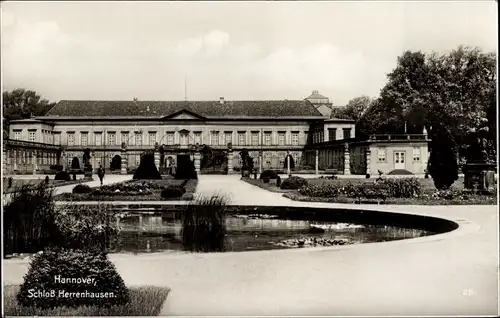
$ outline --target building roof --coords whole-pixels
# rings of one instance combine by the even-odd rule
[[[62,100],[49,110],[47,114],[41,118],[60,118],[64,117],[73,118],[109,117],[130,118],[161,118],[173,115],[177,113],[186,112],[204,118],[225,118],[229,119],[240,118],[280,118],[284,117],[301,118],[311,118],[322,117],[321,113],[308,101],[294,101],[290,100],[272,101],[225,101],[222,103],[219,101],[92,101],[70,100]]]
[[[329,98],[324,96],[320,94],[319,93],[317,90],[313,90],[312,94],[306,98],[306,100],[309,99],[324,99],[328,100]]]

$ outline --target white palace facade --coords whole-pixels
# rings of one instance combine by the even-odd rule
[[[9,139],[4,140],[3,154],[4,174],[29,173],[42,173],[50,169],[51,165],[59,164],[69,169],[76,164],[83,169],[83,153],[88,148],[91,153],[90,162],[95,169],[101,165],[110,170],[113,158],[119,158],[121,165],[117,172],[126,173],[138,166],[141,154],[148,150],[154,150],[157,157],[161,145],[162,162],[169,163],[180,155],[193,155],[209,149],[210,159],[201,164],[201,173],[225,164],[229,174],[241,166],[239,151],[246,149],[254,160],[256,168],[261,171],[267,169],[283,169],[285,159],[288,153],[293,156],[296,168],[306,167],[313,169],[335,169],[342,173],[366,173],[376,168],[369,163],[377,162],[375,153],[370,153],[372,142],[361,144],[355,138],[355,121],[332,118],[319,111],[313,100],[245,101],[226,101],[223,97],[215,101],[86,101],[64,100],[59,102],[44,116],[29,119],[15,120],[10,123]],[[420,157],[424,158],[427,147],[426,139],[407,137],[400,144],[405,159],[415,154],[415,147],[419,148]],[[403,167],[416,173],[423,173],[423,158],[416,167],[414,163]],[[319,106],[324,107],[326,102],[322,101]]]

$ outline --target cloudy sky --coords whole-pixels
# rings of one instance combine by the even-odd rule
[[[128,100],[136,97],[142,100],[183,100],[185,95],[185,77],[187,81],[187,96],[189,100],[217,100],[221,95],[230,100],[273,99],[303,99],[315,88],[339,106],[359,95],[377,96],[386,79],[386,74],[395,67],[397,58],[404,50],[447,51],[460,45],[477,46],[486,51],[497,51],[497,3],[491,0],[464,2],[269,2],[10,2],[2,2],[2,70],[4,91],[19,87],[34,89],[50,100],[73,99],[105,99]]]

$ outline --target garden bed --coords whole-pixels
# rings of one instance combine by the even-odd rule
[[[185,183],[183,187],[186,193],[194,194],[199,180],[181,180],[169,178],[168,179],[156,180],[131,180],[101,187],[97,187],[91,188],[92,192],[88,193],[63,193],[55,196],[55,201],[155,201],[178,200],[184,200],[182,197],[165,199],[161,195],[162,190],[170,186],[180,186]]]
[[[171,289],[167,288],[149,286],[129,288],[130,300],[126,305],[117,305],[108,307],[84,306],[74,308],[64,307],[60,307],[52,309],[43,309],[32,307],[24,307],[19,305],[16,298],[17,293],[19,289],[19,285],[8,285],[4,287],[4,314],[7,316],[101,316],[158,316]]]
[[[380,204],[413,205],[497,205],[497,199],[496,191],[489,195],[474,194],[470,192],[464,191],[463,182],[463,176],[457,180],[449,191],[436,191],[432,179],[413,179],[413,183],[419,182],[414,186],[421,189],[416,189],[414,194],[398,196],[387,193],[387,189],[375,185],[376,179],[337,179],[319,178],[307,179],[310,191],[290,190],[281,189],[275,185],[264,183],[260,180],[245,178],[241,179],[246,182],[272,192],[283,193],[283,196],[296,201],[315,202],[325,202],[351,204]],[[369,198],[358,191],[364,187],[371,188],[372,194]],[[383,178],[390,183],[399,183],[406,182],[399,178]],[[400,187],[401,191],[408,191],[412,186],[411,182],[404,184]]]
[[[283,193],[289,193],[294,191],[295,190],[284,189],[279,188],[281,187],[277,187],[275,183],[264,183],[263,180],[259,179],[255,179],[246,177],[243,177],[240,179],[250,184],[254,185],[272,192]]]
[[[36,185],[41,182],[45,182],[44,179],[13,179],[12,183],[12,187],[8,188],[8,178],[3,178],[3,193],[6,194],[15,192],[21,186],[29,184]],[[57,187],[76,184],[84,182],[88,182],[81,179],[75,180],[66,181],[62,180],[53,180],[53,176],[52,179],[49,179],[49,187]]]

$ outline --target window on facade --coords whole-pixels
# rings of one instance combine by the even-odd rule
[[[271,145],[271,132],[265,132],[264,137],[264,145],[269,145],[267,146]]]
[[[68,136],[68,144],[69,146],[73,146],[75,143],[75,134],[73,133],[68,133],[67,138]]]
[[[211,145],[214,145],[215,146],[219,144],[219,132],[215,131],[214,130],[211,134]]]
[[[328,135],[329,133],[328,139],[329,141],[333,141],[336,140],[336,128],[329,128],[328,131]]]
[[[281,146],[285,145],[285,134],[284,132],[280,132],[279,134],[278,132],[278,145],[282,145]]]
[[[319,142],[324,142],[324,130],[321,130],[319,133],[319,140],[320,138]]]
[[[21,131],[15,131],[14,134],[14,139],[19,140],[21,139]]]
[[[194,140],[195,144],[201,145],[202,144],[201,139],[201,132],[195,132],[194,135]]]
[[[379,162],[385,162],[386,160],[386,149],[384,148],[378,148],[377,153],[377,157]]]
[[[420,148],[418,147],[414,147],[413,150],[413,161],[415,162],[419,162],[420,160],[421,155]]]
[[[298,132],[293,132],[292,135],[292,145],[298,145],[299,143],[299,136]]]
[[[81,136],[81,145],[83,146],[87,146],[88,144],[88,133],[82,133]]]
[[[253,146],[259,145],[259,136],[257,132],[252,132],[251,138],[251,142]]]
[[[346,139],[350,139],[351,137],[351,130],[350,128],[348,129],[343,129],[343,138]]]
[[[112,146],[116,145],[116,134],[114,133],[108,133],[108,145]]]
[[[244,132],[240,132],[239,134],[238,132],[238,145],[246,145],[246,141],[245,134]]]
[[[264,157],[265,163],[269,166],[270,166],[272,162],[272,158],[271,154],[265,154],[265,159]]]
[[[232,143],[232,132],[225,132],[225,145],[229,144],[227,143]]]
[[[180,144],[183,145],[188,145],[188,133],[181,133],[180,136]]]
[[[149,145],[154,146],[156,142],[156,133],[149,133],[148,137]]]
[[[174,133],[172,132],[168,132],[167,135],[167,145],[174,145]]]
[[[136,132],[135,135],[135,145],[137,146],[141,146],[142,144],[142,134],[140,132]]]
[[[35,131],[30,131],[29,134],[29,141],[31,142],[35,142],[36,138],[35,137]]]
[[[61,143],[61,134],[59,133],[57,134],[55,134],[54,139],[54,144],[56,145],[60,145]]]
[[[101,146],[102,144],[102,133],[95,133],[95,145],[97,146]]]
[[[128,140],[129,138],[128,133],[121,133],[121,142],[126,144],[127,146],[128,144]]]

